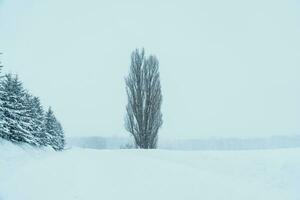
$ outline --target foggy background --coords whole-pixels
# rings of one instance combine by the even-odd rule
[[[131,50],[144,46],[147,54],[156,54],[160,61],[161,82],[164,100],[162,109],[164,124],[158,136],[167,138],[250,137],[268,137],[274,135],[295,135],[300,133],[300,11],[300,2],[295,0],[264,0],[242,1],[234,0],[224,1],[220,0],[204,1],[115,1],[105,1],[87,0],[83,1],[61,0],[0,0],[0,52],[4,53],[0,58],[7,72],[17,73],[24,84],[35,95],[40,97],[44,106],[51,106],[62,123],[67,136],[127,136],[124,126],[126,98],[124,77],[128,74]]]

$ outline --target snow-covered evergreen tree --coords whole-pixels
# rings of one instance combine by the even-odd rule
[[[46,112],[44,124],[45,124],[45,131],[47,135],[47,138],[45,138],[45,144],[53,147],[55,145],[54,142],[54,138],[56,137],[55,130],[55,122],[56,120],[53,112],[51,108],[49,108],[47,112]]]
[[[2,66],[0,64],[0,138],[17,143],[27,143],[36,146],[52,146],[56,150],[63,150],[65,143],[64,132],[61,125],[56,118],[53,112],[50,108],[46,114],[45,113],[38,97],[31,95],[28,91],[24,89],[23,84],[19,80],[17,76],[9,74],[2,76],[1,73]]]
[[[3,105],[1,97],[2,96],[4,92],[3,90],[2,79],[2,75],[1,70],[2,72],[2,67],[0,64],[0,138],[4,138],[4,133],[3,129],[4,121],[4,112]]]
[[[30,130],[34,138],[33,144],[37,146],[45,146],[48,144],[44,141],[47,139],[47,135],[45,131],[44,121],[44,117],[45,117],[43,108],[38,97],[35,97],[29,94],[27,94],[27,99],[28,115],[30,119]]]
[[[27,103],[27,94],[17,76],[7,74],[2,82],[2,93],[0,97],[0,100],[3,113],[3,117],[1,126],[2,128],[0,131],[0,137],[1,137],[10,141],[18,143],[23,143],[23,142],[31,144],[35,143],[34,137],[31,131],[31,119],[28,113],[30,112]]]
[[[52,146],[54,150],[60,151],[58,150],[63,150],[65,144],[64,133],[61,125],[56,118],[51,108],[49,108],[46,114],[45,119],[45,130],[48,136],[48,140],[47,138],[48,145]]]
[[[65,138],[63,129],[61,123],[57,121],[57,125],[56,123],[57,129],[57,138],[56,138],[58,146],[58,150],[63,150],[65,145]]]

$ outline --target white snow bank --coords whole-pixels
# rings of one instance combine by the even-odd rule
[[[2,188],[7,185],[7,181],[11,179],[14,174],[18,172],[20,168],[25,165],[30,163],[30,164],[41,158],[46,157],[45,155],[48,153],[52,153],[55,151],[51,148],[47,148],[39,149],[26,144],[20,145],[16,145],[12,143],[2,139],[0,139],[0,200],[2,200],[1,198]]]
[[[10,152],[4,146],[6,153],[2,154],[3,146],[0,144],[0,200],[92,200],[96,199],[111,200],[156,200],[184,200],[254,200],[300,200],[299,188],[300,182],[300,149],[290,149],[255,151],[216,151],[212,152],[208,151],[203,152],[197,151],[189,152],[154,150],[147,151],[139,150],[107,150],[73,149],[60,153],[54,153],[42,152],[30,149],[17,148],[10,154],[14,156],[7,156]],[[3,166],[12,166],[9,170],[3,170]]]

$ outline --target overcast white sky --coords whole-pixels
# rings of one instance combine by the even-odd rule
[[[126,101],[124,79],[128,71],[131,51],[137,47],[145,47],[147,53],[154,53],[159,57],[164,100],[163,105],[164,125],[159,135],[166,137],[193,138],[222,137],[251,137],[277,135],[290,135],[300,133],[300,5],[298,0],[253,0],[249,1],[233,0],[186,1],[136,0],[123,1],[77,0],[0,0],[0,51],[5,54],[0,57],[8,72],[18,73],[27,88],[40,98],[45,106],[51,105],[65,128],[67,136],[84,135],[112,136],[116,135],[123,136],[127,135],[123,127]]]

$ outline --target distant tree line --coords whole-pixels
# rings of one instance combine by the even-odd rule
[[[64,132],[60,123],[56,118],[51,108],[49,108],[47,112],[44,111],[39,98],[32,95],[23,86],[17,75],[7,74],[3,76],[1,72],[2,66],[0,66],[0,138],[19,144],[26,143],[38,147],[42,147],[49,146],[58,151],[63,150],[65,143]]]

